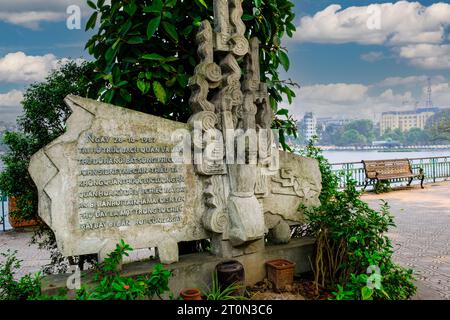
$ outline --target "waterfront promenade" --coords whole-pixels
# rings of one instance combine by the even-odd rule
[[[443,299],[450,300],[450,181],[432,184],[427,184],[423,191],[419,187],[398,189],[384,194],[366,194],[362,198],[373,207],[378,208],[382,199],[388,202],[398,227],[390,231],[389,236],[392,240],[395,252],[394,260],[403,266],[414,270],[417,279],[418,293],[415,298],[420,300],[427,299]]]

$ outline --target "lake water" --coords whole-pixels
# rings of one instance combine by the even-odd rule
[[[330,163],[356,162],[360,162],[362,160],[378,160],[389,159],[420,158],[437,157],[441,157],[445,156],[450,157],[450,149],[446,150],[435,150],[417,151],[399,152],[367,151],[324,151],[324,156],[328,159]]]

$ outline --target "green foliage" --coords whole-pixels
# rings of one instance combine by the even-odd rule
[[[79,64],[73,61],[61,65],[49,74],[45,81],[31,84],[24,93],[24,98],[22,102],[24,112],[17,120],[21,132],[7,132],[4,137],[4,143],[9,147],[9,151],[2,159],[5,165],[5,169],[0,175],[0,188],[4,193],[17,198],[17,210],[10,213],[16,218],[20,220],[38,219],[37,214],[38,203],[37,190],[28,172],[29,161],[32,155],[64,132],[65,128],[65,123],[71,112],[70,108],[62,101],[69,93],[85,97],[95,98],[98,90],[92,80],[94,76],[94,64],[86,62]],[[39,247],[52,251],[52,266],[63,266],[55,271],[65,271],[65,265],[61,264],[64,260],[57,250],[53,233],[42,223],[34,238],[34,242],[39,241]]]
[[[28,274],[22,277],[18,280],[15,279],[15,271],[21,268],[21,261],[16,258],[17,251],[12,252],[9,250],[5,253],[1,253],[0,255],[5,262],[0,263],[0,300],[24,300],[33,299],[40,295],[41,285],[40,286],[41,277],[40,273],[33,275]]]
[[[127,277],[120,276],[119,268],[122,263],[124,256],[128,256],[128,252],[134,250],[122,240],[116,245],[116,249],[108,255],[103,262],[98,265],[93,279],[100,284],[92,289],[84,287],[77,292],[77,300],[126,300],[151,299],[156,296],[162,299],[161,295],[169,291],[168,285],[171,272],[167,270],[160,264],[156,265],[153,272],[149,276]]]
[[[373,121],[369,120],[355,120],[343,126],[335,125],[331,125],[327,126],[322,134],[321,143],[323,144],[343,146],[354,145],[364,145],[372,143],[376,138],[378,136],[375,130]]]
[[[96,78],[101,88],[98,93],[102,101],[182,122],[186,122],[192,113],[188,104],[191,93],[187,85],[197,63],[197,46],[195,36],[202,20],[212,20],[213,12],[213,0],[180,1],[174,0],[117,0],[108,5],[102,0],[90,4],[95,10],[85,28],[94,30],[97,25],[96,32],[86,45],[87,50],[95,57],[98,73]],[[281,65],[287,71],[291,65],[285,48],[281,47],[281,41],[286,35],[291,37],[295,30],[293,9],[294,5],[290,0],[255,0],[243,2],[244,13],[243,18],[247,28],[247,36],[258,37],[261,42],[261,79],[268,84],[272,108],[277,116],[272,125],[280,130],[280,141],[285,147],[284,134],[296,135],[295,123],[285,110],[278,110],[277,105],[282,101],[284,95],[290,103],[296,95],[291,88],[292,82],[279,80],[278,70]]]
[[[377,194],[385,193],[391,191],[390,181],[377,181],[374,186],[374,187],[373,191]]]
[[[232,284],[224,288],[221,287],[219,283],[218,276],[217,272],[214,272],[212,278],[212,283],[211,287],[206,295],[206,300],[248,300],[242,296],[237,294],[239,290],[241,290],[244,286],[237,284]]]
[[[445,143],[450,141],[450,109],[445,109],[438,112],[432,117],[427,121],[427,129],[429,129],[432,141],[437,143],[441,142]]]
[[[371,209],[368,204],[360,199],[360,193],[356,188],[356,182],[348,177],[345,190],[338,190],[337,177],[332,173],[328,162],[322,155],[320,150],[311,143],[304,154],[314,157],[319,161],[323,182],[323,188],[320,196],[321,206],[306,212],[310,224],[310,228],[317,239],[315,258],[313,262],[313,268],[315,275],[316,291],[319,287],[336,290],[335,299],[408,299],[415,293],[415,288],[412,282],[412,271],[404,269],[393,262],[392,257],[393,251],[391,241],[385,234],[389,229],[395,225],[387,203],[383,203],[379,211]],[[380,273],[368,274],[369,267],[378,267]],[[371,288],[368,284],[379,280],[379,285]]]

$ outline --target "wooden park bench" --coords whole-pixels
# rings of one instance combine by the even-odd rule
[[[407,159],[398,159],[396,160],[372,160],[368,161],[364,160],[362,162],[364,166],[366,177],[364,191],[368,185],[370,181],[387,181],[397,179],[409,179],[408,187],[410,186],[414,178],[421,179],[421,188],[424,188],[423,184],[425,176],[422,168],[420,168],[420,172],[418,174],[414,174],[409,160]]]

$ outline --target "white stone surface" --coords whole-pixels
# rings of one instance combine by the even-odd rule
[[[103,257],[122,239],[136,249],[152,247],[158,247],[161,261],[167,264],[178,260],[177,242],[203,239],[208,237],[202,226],[203,205],[202,199],[203,186],[196,176],[192,165],[170,163],[172,149],[177,143],[171,141],[171,134],[178,129],[188,129],[188,125],[70,95],[65,101],[74,111],[67,124],[67,132],[34,155],[31,161],[29,171],[38,188],[39,196],[39,214],[55,233],[59,249],[67,256],[96,253]]]

